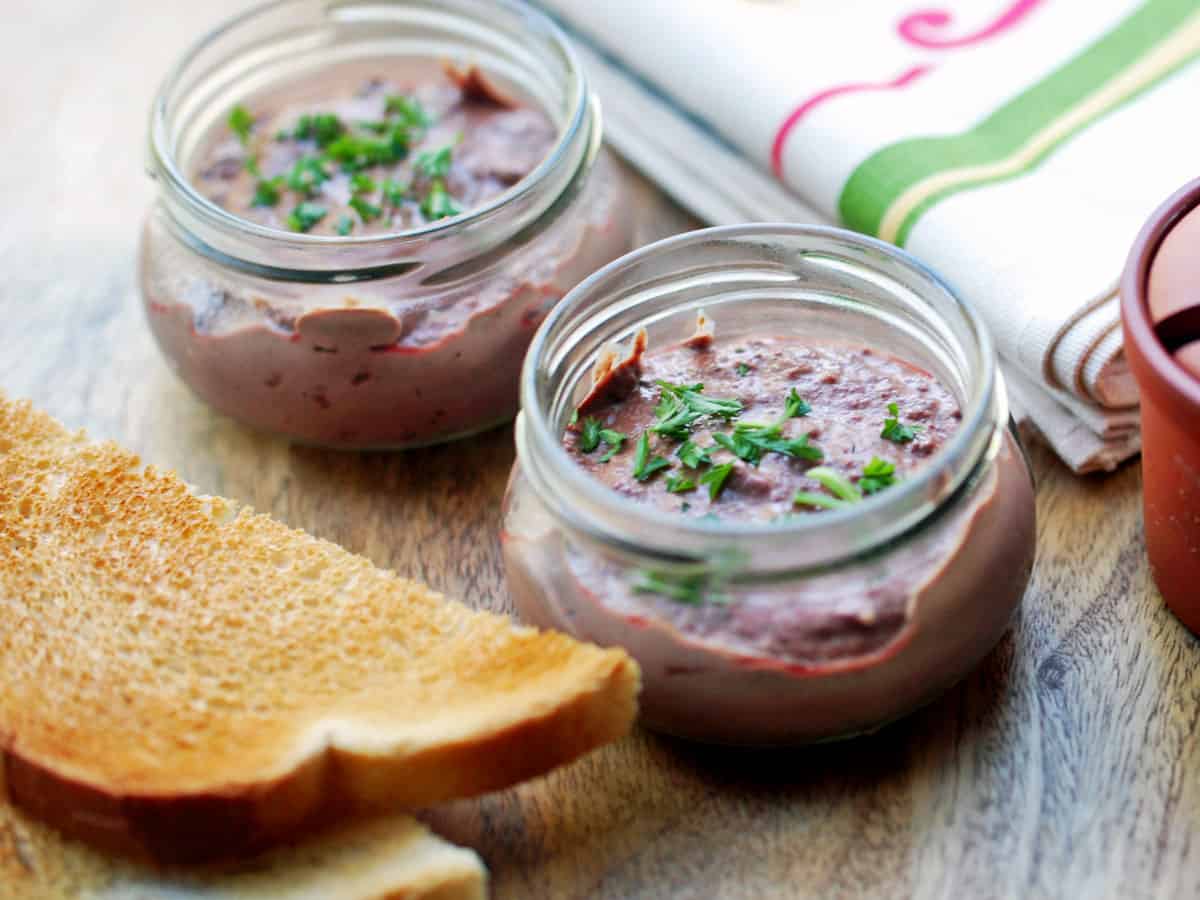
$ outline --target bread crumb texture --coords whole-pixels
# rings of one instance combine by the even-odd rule
[[[233,797],[264,789],[302,770],[314,796],[336,791],[348,804],[380,808],[422,805],[505,786],[568,760],[627,731],[635,714],[637,667],[623,652],[587,646],[562,635],[516,626],[502,616],[471,610],[325,542],[226,500],[195,495],[175,474],[143,465],[135,455],[111,443],[92,443],[45,415],[0,395],[0,640],[4,680],[0,701],[0,746],[11,760],[27,760],[52,777],[120,798]],[[263,808],[260,819],[299,817],[301,811]]]

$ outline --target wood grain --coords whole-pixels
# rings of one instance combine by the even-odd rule
[[[493,873],[496,898],[1025,897],[1200,897],[1200,852],[1192,838],[1200,818],[1200,661],[1195,640],[1165,611],[1149,579],[1142,546],[1137,465],[1104,479],[1075,479],[1037,448],[1040,556],[1029,593],[1011,632],[975,674],[932,706],[873,737],[842,744],[771,754],[719,751],[640,733],[565,770],[516,790],[424,814],[445,836],[481,851]],[[189,40],[241,4],[228,0],[195,4],[8,1],[0,39],[6,155],[0,178],[6,213],[0,219],[0,387],[33,400],[68,422],[135,447],[150,461],[174,467],[203,491],[227,494],[480,606],[508,608],[496,537],[499,506],[513,453],[509,428],[452,446],[394,455],[345,455],[291,447],[209,414],[170,374],[151,342],[137,301],[134,266],[140,219],[154,191],[143,171],[145,114],[157,80]]]

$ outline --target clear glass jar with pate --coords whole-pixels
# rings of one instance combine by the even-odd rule
[[[535,330],[551,307],[580,279],[630,248],[632,225],[619,174],[601,146],[601,114],[575,55],[556,26],[538,12],[504,0],[394,0],[390,2],[284,0],[255,7],[198,41],[168,76],[153,106],[149,169],[160,190],[146,221],[140,255],[141,291],[150,327],[172,367],[202,400],[236,420],[307,443],[342,448],[399,448],[456,439],[496,425],[515,415],[520,362]],[[558,136],[545,158],[509,189],[462,214],[394,233],[347,235],[294,233],[241,218],[201,195],[192,181],[198,153],[235,104],[333,65],[366,59],[429,60],[477,69],[551,118]]]
[[[505,502],[502,542],[510,587],[521,618],[605,645],[624,645],[643,666],[643,721],[659,730],[704,741],[765,745],[803,743],[871,731],[935,697],[966,674],[998,642],[1027,586],[1034,556],[1034,501],[1028,465],[1013,429],[990,338],[977,316],[931,273],[896,248],[838,229],[781,225],[748,225],[694,232],[636,251],[588,278],[551,314],[534,339],[522,376],[522,410],[516,428],[518,455]],[[564,431],[591,384],[590,367],[606,347],[646,330],[650,344],[676,342],[689,335],[702,309],[725,340],[768,334],[858,343],[932,372],[957,400],[962,423],[911,477],[850,507],[763,524],[689,518],[633,501],[586,472],[562,445]],[[686,587],[688,602],[644,586],[650,575],[656,583]]]

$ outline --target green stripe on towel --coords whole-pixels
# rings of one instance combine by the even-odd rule
[[[1195,0],[1151,0],[1073,59],[992,113],[969,131],[955,136],[908,139],[877,151],[853,172],[839,197],[839,211],[844,222],[850,227],[903,245],[922,214],[942,199],[972,188],[1018,176],[1032,168],[1076,134],[1171,74],[1200,54],[1200,17]]]

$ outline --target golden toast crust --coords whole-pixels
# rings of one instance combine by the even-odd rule
[[[0,702],[0,755],[13,802],[64,831],[110,850],[166,861],[195,861],[256,851],[318,824],[368,812],[422,806],[505,787],[548,770],[628,732],[635,714],[639,670],[623,652],[586,646],[561,635],[515,626],[503,617],[470,610],[347,552],[223,499],[196,496],[174,474],[155,470],[115,445],[89,443],[50,418],[0,394],[0,606],[9,625],[0,636],[0,661],[6,678]]]

